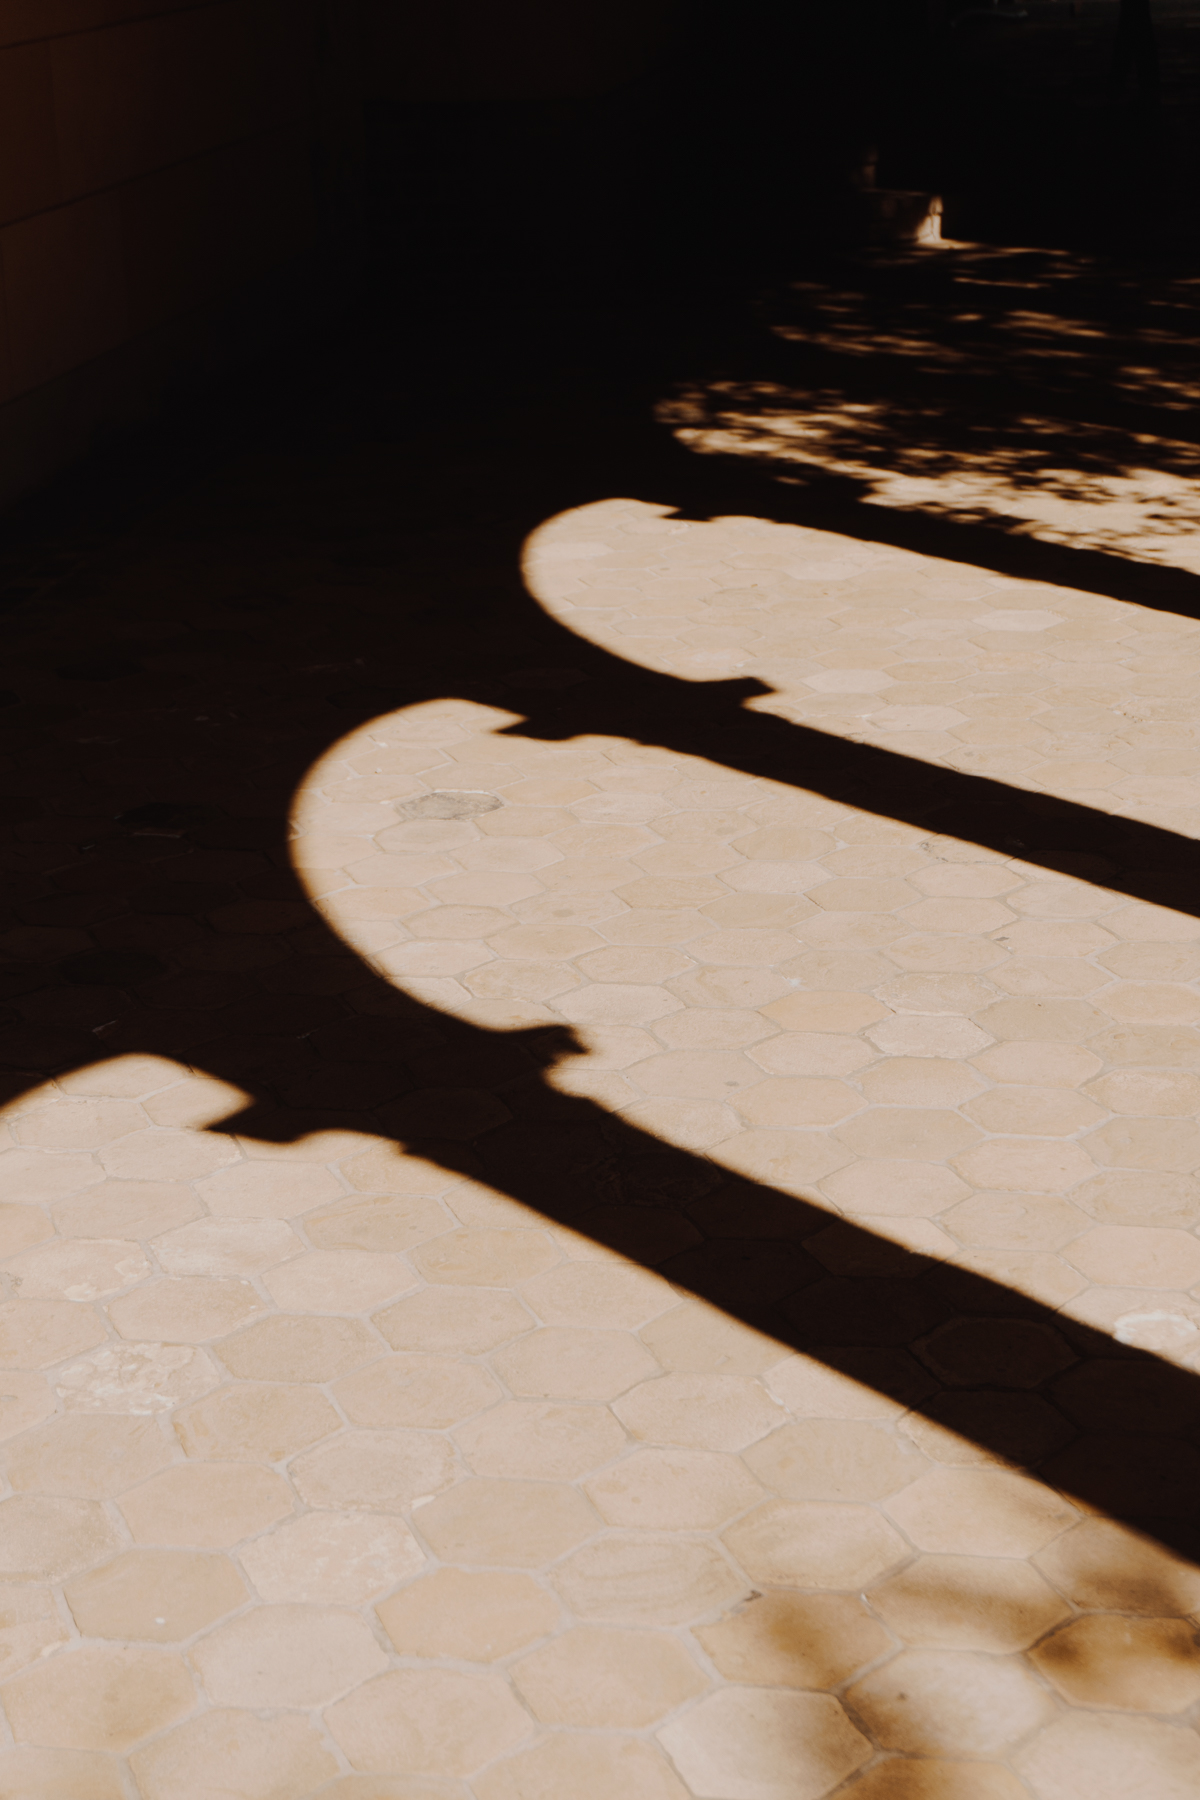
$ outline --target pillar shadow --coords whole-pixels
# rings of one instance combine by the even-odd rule
[[[633,492],[695,520],[737,513],[790,521],[795,497],[759,469],[690,456],[648,418],[644,393],[560,382],[517,404],[510,393],[461,422],[444,394],[382,433],[375,373],[336,394],[324,419],[179,495],[67,589],[34,609],[13,660],[22,688],[8,806],[21,856],[0,1046],[12,1094],[65,1069],[135,1051],[167,1054],[249,1091],[250,1104],[218,1128],[281,1143],[334,1124],[379,1134],[656,1268],[680,1288],[848,1374],[1185,1555],[1200,1558],[1200,1379],[985,1277],[916,1256],[817,1205],[675,1148],[548,1084],[546,1074],[575,1044],[567,1028],[487,1031],[401,994],[342,942],[310,905],[287,860],[287,804],[316,757],[346,732],[385,711],[451,695],[487,701],[524,714],[510,734],[560,742],[591,732],[658,745],[1092,878],[1118,891],[1197,911],[1197,845],[1175,833],[842,740],[744,707],[761,682],[691,683],[636,667],[566,631],[533,602],[517,575],[520,544],[546,517],[598,498]],[[18,951],[33,929],[83,937],[43,963]],[[578,671],[572,686],[529,689],[529,667]],[[240,902],[261,903],[257,932],[220,929]],[[953,560],[978,561],[973,539]]]

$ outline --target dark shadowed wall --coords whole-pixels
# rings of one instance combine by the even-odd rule
[[[250,356],[304,309],[300,297],[328,278],[329,252],[317,262],[317,247],[344,238],[360,176],[357,19],[340,0],[0,0],[0,499],[28,489],[118,427],[160,405],[164,390]]]

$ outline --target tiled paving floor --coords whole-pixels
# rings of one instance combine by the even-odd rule
[[[370,442],[272,448],[224,468],[112,544],[93,573],[28,614],[6,794],[14,902],[4,930],[3,1361],[2,1800],[1020,1800],[1181,1800],[1200,1791],[1200,1574],[1191,1563],[1200,1409],[1200,924],[1194,916],[1197,626],[1179,613],[786,520],[787,489],[684,505],[680,459],[564,477],[562,504],[528,508],[558,477],[491,471],[449,432],[425,446],[432,474],[413,476],[409,450]],[[513,456],[548,424],[511,421]],[[1200,568],[1186,535],[1163,561]]]

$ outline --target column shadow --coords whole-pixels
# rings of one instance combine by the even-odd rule
[[[132,1052],[164,1053],[249,1091],[252,1102],[218,1128],[281,1144],[332,1124],[375,1132],[656,1268],[680,1288],[846,1373],[1188,1557],[1200,1557],[1200,1378],[985,1277],[919,1257],[820,1206],[668,1145],[545,1080],[576,1042],[567,1028],[488,1031],[402,995],[348,948],[311,906],[288,862],[287,805],[317,755],[380,712],[452,695],[488,701],[525,714],[508,732],[546,742],[595,733],[649,743],[815,792],[1195,913],[1197,845],[1173,832],[855,744],[744,707],[760,682],[691,683],[636,667],[566,631],[534,603],[516,574],[521,543],[546,517],[596,498],[631,492],[699,520],[738,512],[788,522],[795,497],[756,468],[691,456],[648,418],[644,393],[564,385],[461,427],[444,395],[383,436],[373,378],[299,439],[280,437],[267,457],[210,477],[162,508],[82,582],[41,603],[13,660],[24,687],[8,806],[25,856],[9,949],[49,930],[85,940],[42,961],[14,951],[0,971],[9,1005],[0,1044],[12,1094],[66,1069]],[[577,670],[574,686],[529,690],[529,666]],[[178,568],[179,591],[165,595],[139,565]],[[258,905],[255,930],[228,929],[229,908]],[[954,560],[978,560],[973,538]]]

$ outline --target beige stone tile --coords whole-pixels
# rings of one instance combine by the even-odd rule
[[[713,1372],[734,1375],[759,1375],[779,1359],[780,1346],[775,1339],[742,1323],[720,1309],[695,1300],[688,1300],[657,1317],[642,1328],[639,1335],[665,1369],[681,1373]]]
[[[417,1285],[411,1266],[401,1257],[385,1252],[341,1247],[311,1251],[264,1276],[263,1284],[277,1305],[293,1313],[346,1314],[366,1312],[385,1300]]]
[[[337,1430],[341,1422],[329,1401],[313,1387],[238,1383],[227,1386],[175,1417],[175,1430],[189,1457],[274,1463],[305,1449]]]
[[[949,936],[938,933],[916,933],[906,936],[900,928],[887,935],[880,934],[877,941],[888,957],[897,967],[912,972],[977,973],[989,970],[1005,960],[1005,950],[997,943],[985,937]]]
[[[1183,1366],[1191,1366],[1200,1345],[1200,1303],[1180,1291],[1086,1285],[1062,1306],[1064,1316],[1114,1336],[1118,1342],[1157,1354]]]
[[[422,1535],[440,1558],[470,1564],[490,1564],[512,1568],[534,1568],[553,1561],[599,1529],[599,1519],[576,1488],[548,1481],[466,1480],[419,1510],[418,1523]]]
[[[767,1688],[727,1688],[718,1691],[657,1734],[694,1794],[754,1796],[754,1800],[818,1800],[871,1758],[872,1745],[850,1722],[838,1701],[828,1695],[789,1693]]]
[[[557,1009],[566,1019],[588,1026],[643,1026],[680,1009],[681,1001],[661,986],[610,981],[579,988],[559,1001]]]
[[[834,849],[835,841],[828,833],[798,825],[780,825],[766,827],[734,839],[734,847],[745,857],[774,863],[809,860],[822,858]]]
[[[671,1447],[640,1450],[584,1484],[591,1501],[608,1524],[654,1530],[717,1528],[763,1498],[763,1491],[738,1458],[709,1451]]]
[[[897,1158],[935,1162],[956,1156],[961,1164],[964,1153],[978,1142],[978,1131],[956,1112],[927,1109],[890,1107],[870,1109],[836,1128],[836,1137],[858,1156],[887,1159]]]
[[[343,1190],[332,1172],[317,1165],[264,1159],[251,1159],[198,1182],[196,1189],[213,1215],[243,1218],[292,1218],[339,1196]]]
[[[451,1285],[509,1287],[527,1280],[561,1261],[561,1255],[548,1233],[528,1228],[520,1230],[460,1230],[435,1238],[412,1252],[411,1261],[427,1280]]]
[[[545,1325],[602,1329],[635,1330],[679,1302],[677,1293],[665,1280],[644,1270],[611,1261],[591,1260],[564,1263],[524,1283],[521,1296]]]
[[[191,1189],[179,1183],[166,1182],[105,1180],[77,1197],[54,1206],[55,1223],[62,1235],[86,1238],[151,1238],[196,1218],[203,1209]]]
[[[1110,924],[1116,925],[1117,914],[1108,914],[1104,927],[1094,922],[1058,922],[1029,919],[1022,920],[1005,930],[1004,941],[1010,951],[1016,954],[1041,955],[1059,955],[1085,957],[1096,951],[1111,947],[1114,931],[1107,928]]]
[[[613,1410],[635,1439],[704,1450],[738,1452],[784,1422],[785,1416],[757,1381],[747,1377],[715,1373],[671,1373],[644,1383],[615,1403]]]
[[[636,1338],[626,1333],[548,1327],[531,1334],[492,1357],[492,1366],[503,1382],[517,1395],[576,1400],[608,1400],[660,1371],[656,1361]]]
[[[923,1556],[870,1591],[870,1604],[897,1636],[911,1646],[1005,1653],[1022,1650],[1070,1615],[1063,1600],[1024,1560],[970,1556]]]
[[[407,1586],[377,1607],[379,1618],[400,1655],[487,1663],[510,1655],[556,1630],[561,1615],[557,1600],[528,1575],[512,1572],[473,1572],[447,1567]]]
[[[840,1685],[858,1669],[888,1653],[894,1646],[887,1632],[868,1613],[861,1600],[833,1594],[802,1595],[776,1592],[755,1597],[716,1624],[697,1627],[694,1634],[722,1674],[732,1681],[767,1687],[819,1688]]]
[[[440,1204],[445,1208],[446,1224],[451,1227],[458,1224],[474,1228],[498,1228],[524,1230],[542,1230],[546,1224],[546,1214],[480,1182],[463,1181],[444,1196]],[[473,1292],[479,1305],[488,1300],[500,1301],[496,1293],[486,1294],[479,1288],[457,1290],[461,1293]],[[554,1234],[556,1243],[559,1235],[556,1230]]]
[[[1200,1167],[1200,1127],[1194,1120],[1154,1118],[1144,1119],[1120,1118],[1102,1126],[1085,1140],[1086,1147],[1098,1164],[1189,1173]]]
[[[101,1166],[108,1175],[125,1180],[164,1181],[188,1181],[211,1175],[216,1170],[236,1161],[239,1153],[235,1142],[230,1138],[209,1133],[148,1127],[109,1141],[98,1153]]]
[[[416,1155],[411,1155],[393,1143],[376,1143],[344,1162],[343,1173],[354,1189],[366,1193],[439,1195],[460,1179],[452,1170]]]
[[[0,1305],[0,1368],[34,1370],[50,1367],[72,1356],[77,1356],[103,1342],[107,1335],[99,1318],[88,1308],[66,1301],[29,1299],[10,1301]]]
[[[36,1430],[26,1431],[4,1455],[4,1472],[15,1491],[102,1499],[113,1497],[152,1475],[176,1458],[178,1453],[155,1419],[76,1414],[58,1418]]]
[[[12,1129],[18,1143],[53,1151],[97,1149],[119,1137],[145,1128],[146,1118],[141,1107],[128,1100],[80,1100],[62,1101],[24,1113],[14,1122]]]
[[[686,1800],[687,1790],[652,1746],[633,1738],[619,1738],[590,1733],[585,1737],[558,1731],[531,1748],[490,1767],[471,1783],[479,1800],[559,1800],[568,1793],[575,1800],[608,1800],[618,1794],[625,1800]]]
[[[0,1152],[0,1189],[8,1199],[23,1204],[51,1204],[103,1180],[104,1171],[92,1155],[57,1154],[50,1156],[31,1148],[14,1148]]]
[[[269,1603],[291,1602],[358,1607],[423,1569],[426,1560],[414,1537],[401,1520],[381,1514],[314,1511],[288,1521],[243,1547],[239,1555],[242,1567],[262,1600]]]
[[[975,1194],[941,1216],[941,1224],[964,1244],[1018,1250],[1053,1250],[1067,1243],[1088,1227],[1088,1215],[1077,1206],[1059,1197],[1047,1195],[1025,1196],[1009,1192]]]
[[[795,1417],[810,1419],[871,1420],[896,1420],[906,1411],[906,1402],[880,1390],[898,1384],[899,1391],[912,1386],[913,1368],[905,1353],[885,1350],[872,1352],[871,1370],[877,1375],[878,1385],[871,1385],[821,1359],[793,1354],[777,1363],[766,1375],[767,1387]]]
[[[482,1354],[533,1328],[535,1321],[514,1295],[493,1290],[441,1287],[430,1287],[377,1314],[373,1321],[387,1342],[396,1350],[457,1351],[467,1355]]]
[[[455,1465],[451,1446],[439,1434],[395,1430],[387,1432],[344,1432],[292,1461],[288,1474],[301,1497],[309,1506],[326,1509],[360,1508],[376,1512],[408,1512],[414,1502],[437,1493],[454,1481]]]
[[[987,1131],[1008,1134],[1025,1134],[1064,1137],[1102,1122],[1103,1111],[1082,1095],[1069,1089],[1011,1085],[996,1088],[969,1102],[964,1109],[968,1116]]]
[[[0,1255],[7,1257],[14,1256],[53,1236],[53,1228],[46,1216],[39,1208],[18,1204],[0,1203]]]
[[[463,873],[442,877],[427,884],[429,892],[448,904],[500,906],[509,905],[542,892],[542,884],[530,874],[489,872]]]
[[[463,1776],[515,1747],[532,1733],[532,1722],[499,1677],[437,1668],[395,1670],[374,1679],[330,1708],[325,1718],[330,1731],[354,1768],[389,1772],[401,1767],[416,1773]]]
[[[293,1713],[263,1719],[246,1710],[213,1708],[136,1752],[131,1761],[140,1792],[148,1800],[208,1800],[215,1794],[270,1796],[270,1800],[297,1800],[337,1774],[338,1763],[326,1748],[315,1725]]]
[[[578,1028],[574,1034],[581,1047],[579,1063],[592,1069],[623,1070],[656,1053],[659,1047],[655,1037],[636,1027],[601,1026]],[[673,1014],[667,1019],[656,1024],[657,1035],[664,1036],[664,1028],[678,1019],[685,1022],[689,1014]],[[576,1058],[564,1055],[555,1066],[561,1069],[575,1066]],[[752,1020],[757,1015],[744,1015]],[[672,1041],[668,1035],[664,1041]]]
[[[1105,1026],[1105,1016],[1083,1000],[1022,997],[999,1000],[975,1014],[976,1023],[993,1037],[999,1040],[1084,1042]]]
[[[226,1548],[290,1515],[295,1501],[286,1481],[273,1471],[239,1464],[193,1463],[172,1466],[123,1496],[119,1505],[135,1544]]]
[[[1026,1556],[1044,1547],[1077,1519],[1074,1509],[1050,1489],[1032,1479],[1006,1470],[944,1468],[935,1470],[886,1502],[887,1510],[919,1549],[943,1553],[994,1556]]]
[[[933,904],[987,907],[989,919],[993,910],[999,910],[1001,916],[994,922],[1001,923],[1012,914],[994,902],[959,903],[933,903],[922,901],[918,892],[903,880],[865,877],[843,877],[829,880],[810,890],[809,897],[824,910],[862,914],[888,914],[911,903],[921,907]],[[968,925],[949,925],[940,921],[930,928],[941,930],[970,930]],[[914,922],[914,930],[927,928]]]
[[[884,1667],[866,1676],[848,1691],[847,1701],[884,1748],[931,1756],[998,1758],[1055,1717],[1053,1702],[1018,1660],[973,1654],[962,1651],[906,1650]]]
[[[440,1202],[428,1196],[357,1195],[304,1217],[303,1228],[310,1242],[318,1249],[354,1248],[375,1252],[401,1253],[449,1230],[453,1222]]]
[[[1200,1278],[1200,1241],[1185,1231],[1117,1225],[1094,1226],[1073,1240],[1064,1251],[1065,1258],[1091,1280],[1100,1284],[1175,1289],[1194,1285]]]
[[[143,1648],[83,1645],[14,1677],[3,1689],[4,1705],[17,1742],[56,1748],[124,1752],[146,1736],[162,1730],[192,1710],[196,1692],[181,1659],[166,1651]]]
[[[66,1411],[102,1413],[147,1414],[169,1411],[210,1391],[221,1381],[215,1365],[204,1352],[189,1346],[111,1343],[57,1370],[54,1379],[54,1391]],[[14,1386],[22,1378],[6,1376],[6,1385]]]
[[[1194,1731],[1148,1720],[1082,1712],[1067,1712],[1030,1746],[1019,1752],[1015,1763],[1038,1800],[1076,1800],[1081,1793],[1091,1800],[1124,1800],[1140,1786],[1158,1800],[1189,1800],[1200,1781],[1200,1747]]]
[[[1182,1616],[1200,1611],[1200,1573],[1192,1563],[1171,1554],[1159,1544],[1124,1525],[1103,1518],[1085,1518],[1036,1555],[1036,1563],[1052,1583],[1077,1606],[1086,1609],[1104,1609],[1150,1616]]]
[[[171,1643],[187,1639],[243,1605],[248,1596],[246,1587],[233,1564],[223,1557],[182,1550],[139,1550],[128,1551],[103,1567],[77,1577],[65,1585],[66,1599],[80,1632],[86,1637]]]
[[[643,1729],[707,1687],[707,1680],[676,1638],[663,1633],[582,1627],[567,1631],[519,1660],[511,1669],[514,1685],[537,1719],[547,1724],[592,1728]]]
[[[706,968],[673,979],[669,985],[670,992],[689,1007],[729,1010],[759,1010],[786,991],[789,985],[785,977],[773,970],[760,967],[723,966]]]
[[[775,1075],[841,1077],[851,1075],[876,1059],[874,1048],[857,1038],[810,1032],[787,1032],[754,1045],[749,1053],[755,1063]],[[711,1016],[697,1012],[681,1015],[687,1019]]]
[[[828,1137],[815,1131],[748,1129],[714,1146],[713,1160],[722,1166],[782,1191],[807,1197],[819,1180],[852,1161],[851,1153]]]
[[[247,1381],[330,1382],[380,1355],[382,1344],[369,1326],[355,1319],[277,1314],[262,1318],[234,1337],[227,1338],[220,1346],[221,1359],[235,1376]]]
[[[1129,942],[1120,944],[1096,958],[1099,964],[1118,976],[1135,981],[1190,982],[1200,971],[1200,951],[1195,944],[1180,943]]]
[[[302,1252],[303,1246],[286,1222],[276,1219],[202,1218],[154,1239],[154,1255],[166,1274],[174,1276],[252,1277]]]
[[[846,1212],[905,1217],[932,1217],[968,1195],[968,1185],[950,1169],[921,1160],[883,1157],[859,1159],[822,1180],[822,1190]]]
[[[1200,1078],[1190,1073],[1165,1070],[1126,1069],[1113,1072],[1090,1085],[1087,1091],[1100,1105],[1113,1112],[1146,1116],[1194,1116],[1200,1109]]]
[[[1066,956],[1016,958],[992,972],[992,980],[1001,988],[1012,995],[1055,996],[1078,996],[1092,993],[1105,982],[1101,971],[1087,963]]]
[[[787,1499],[853,1501],[878,1499],[895,1492],[924,1473],[928,1465],[907,1439],[890,1431],[885,1424],[868,1421],[812,1418],[787,1424],[743,1453],[747,1465],[764,1486]]]
[[[1097,1035],[1092,1046],[1098,1057],[1116,1065],[1129,1066],[1162,1066],[1194,1069],[1200,1066],[1200,1034],[1190,1027],[1123,1024],[1113,1026]]]
[[[905,1013],[892,1017],[869,1029],[865,1035],[876,1049],[890,1057],[924,1057],[944,1059],[962,1058],[982,1049],[988,1043],[988,1034],[970,1020],[962,1018]]]
[[[763,1015],[788,1031],[853,1034],[890,1016],[890,1007],[871,996],[860,992],[801,988],[762,1008]]]
[[[1184,1710],[1200,1698],[1200,1661],[1197,1657],[1194,1627],[1179,1619],[1130,1619],[1113,1614],[1094,1614],[1069,1623],[1036,1647],[1031,1656],[1035,1665],[1071,1704],[1170,1714]]]
[[[108,1314],[117,1330],[127,1339],[144,1342],[195,1343],[221,1338],[266,1312],[267,1306],[251,1282],[231,1278],[167,1277],[146,1283],[109,1304]]]
[[[20,1494],[0,1502],[0,1581],[58,1581],[113,1554],[119,1547],[118,1533],[103,1506],[95,1500]]]
[[[806,1127],[834,1125],[862,1109],[863,1101],[846,1083],[827,1079],[791,1077],[770,1077],[736,1094],[732,1101],[738,1111],[755,1127]]]
[[[709,1543],[658,1534],[619,1532],[577,1549],[553,1570],[554,1585],[577,1617],[588,1622],[628,1625],[677,1625],[700,1619],[747,1596],[747,1583]]]
[[[381,1776],[365,1774],[350,1774],[319,1790],[322,1800],[461,1800],[463,1786],[457,1781],[425,1776]]]
[[[771,1501],[733,1526],[724,1536],[724,1542],[754,1582],[769,1586],[786,1586],[819,1589],[860,1589],[911,1553],[901,1537],[875,1509],[865,1506]]]
[[[527,961],[503,960],[476,967],[463,977],[463,993],[455,999],[463,1000],[474,995],[481,1004],[519,1003],[527,1006],[537,1002],[547,1002],[579,985],[579,976],[569,965]],[[450,1005],[446,1010],[467,1013],[464,1005]],[[408,991],[417,993],[410,979],[406,984]],[[425,997],[437,1004],[437,997],[431,993]]]
[[[645,1093],[717,1100],[727,1099],[739,1089],[761,1080],[761,1071],[744,1057],[731,1050],[681,1050],[647,1058],[636,1065],[631,1076]]]
[[[193,1076],[153,1096],[143,1103],[142,1111],[153,1124],[195,1131],[218,1126],[241,1111],[249,1098],[245,1091],[225,1082],[203,1076]],[[145,1119],[138,1119],[137,1125],[143,1124]],[[137,1128],[129,1124],[124,1130]]]
[[[638,1101],[624,1110],[624,1117],[633,1128],[683,1148],[704,1151],[723,1141],[737,1125],[737,1116],[729,1107],[713,1101],[662,1098]]]
[[[690,941],[711,931],[713,920],[691,906],[651,906],[637,904],[633,910],[597,922],[597,932],[615,945],[635,947],[686,946]],[[604,979],[589,968],[587,972],[594,978]]]
[[[547,1085],[561,1094],[574,1094],[583,1100],[592,1100],[605,1112],[619,1112],[637,1099],[637,1090],[622,1076],[577,1066],[559,1067],[546,1074]]]
[[[55,1602],[55,1597],[50,1587],[23,1584],[0,1587],[0,1678],[6,1679],[17,1670],[52,1654],[66,1640],[68,1633]]]
[[[572,1480],[610,1460],[624,1447],[627,1438],[607,1407],[566,1405],[550,1401],[521,1400],[504,1402],[457,1429],[455,1435],[464,1459],[477,1475],[494,1478]]]
[[[257,1708],[321,1706],[383,1671],[389,1663],[366,1622],[355,1613],[328,1608],[287,1604],[257,1608],[220,1626],[192,1648],[192,1660],[211,1700],[216,1704],[237,1704]]]
[[[1120,982],[1106,988],[1097,997],[1096,1004],[1104,1012],[1121,1021],[1162,1025],[1195,1023],[1200,1017],[1200,997],[1188,988],[1171,983],[1146,983]]]
[[[990,898],[1009,893],[1021,885],[1019,877],[1013,871],[997,865],[979,864],[948,864],[940,863],[917,868],[909,878],[913,886],[928,897],[967,898]]]
[[[1200,1183],[1192,1176],[1140,1172],[1110,1169],[1098,1174],[1073,1193],[1072,1201],[1101,1223],[1168,1229],[1173,1228],[1190,1229],[1200,1222]]]
[[[605,983],[647,984],[656,985],[685,972],[695,966],[691,956],[667,945],[633,944],[610,945],[576,956],[577,966],[589,981]]]
[[[1062,1194],[1096,1172],[1096,1164],[1087,1150],[1095,1148],[1096,1133],[1087,1140],[1088,1148],[1063,1140],[1012,1137],[983,1143],[954,1159],[954,1167],[975,1187]]]
[[[860,1086],[867,1100],[875,1104],[935,1108],[958,1107],[979,1093],[984,1084],[972,1069],[959,1062],[940,1058],[894,1056],[866,1071],[861,1078]]]
[[[500,1396],[500,1387],[484,1368],[447,1356],[403,1352],[380,1360],[335,1384],[334,1392],[340,1405],[354,1424],[372,1427],[408,1427],[438,1429],[448,1428],[492,1405]]]

